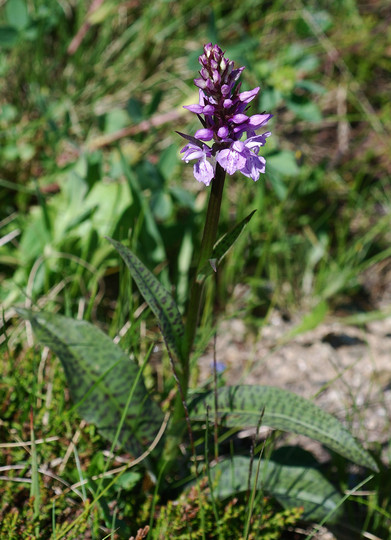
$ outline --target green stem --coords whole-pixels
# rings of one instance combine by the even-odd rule
[[[213,248],[216,241],[225,176],[225,172],[219,164],[217,164],[215,177],[212,181],[212,186],[208,206],[198,262],[190,294],[185,327],[183,358],[183,375],[178,382],[180,388],[173,407],[173,414],[167,436],[163,460],[168,461],[166,471],[170,471],[175,466],[179,444],[182,440],[186,426],[184,419],[186,415],[185,406],[190,376],[190,354],[194,341],[199,318],[204,280],[203,269],[211,257]]]
[[[189,360],[190,354],[194,341],[199,318],[200,309],[204,280],[202,273],[203,268],[211,257],[213,248],[216,241],[219,221],[221,204],[225,178],[225,171],[217,162],[215,178],[212,181],[212,185],[203,234],[200,251],[200,255],[190,294],[185,330],[185,348],[184,355],[187,360],[187,365],[185,369],[184,377],[187,381],[189,377]]]

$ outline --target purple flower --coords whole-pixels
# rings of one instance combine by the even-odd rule
[[[218,361],[216,363],[216,373],[219,374],[223,373],[226,369],[226,365],[222,362]],[[210,365],[211,369],[214,369],[214,364],[212,361]]]
[[[192,136],[177,132],[190,142],[181,151],[184,161],[197,160],[194,166],[194,175],[196,179],[208,186],[214,177],[216,161],[230,175],[237,171],[254,180],[258,180],[260,173],[265,173],[265,159],[259,155],[260,147],[264,145],[267,137],[272,133],[268,132],[261,135],[256,135],[256,131],[268,123],[272,115],[266,113],[250,116],[246,114],[249,104],[257,95],[259,91],[259,86],[250,91],[240,92],[241,83],[237,82],[244,68],[234,69],[234,63],[224,57],[224,52],[216,45],[210,43],[204,46],[204,54],[198,58],[201,65],[200,77],[194,80],[195,85],[199,88],[199,104],[185,106],[188,110],[197,115],[203,126]],[[208,146],[205,142],[213,141],[212,146]],[[245,133],[248,138],[243,138]]]
[[[196,159],[198,160],[193,169],[195,178],[200,182],[203,182],[207,187],[211,181],[214,176],[214,167],[211,162],[206,159],[212,156],[210,148],[203,144],[201,148],[197,145],[192,143],[188,143],[181,151],[184,155],[182,159],[187,162],[190,160]]]
[[[216,157],[217,161],[227,173],[231,175],[238,171],[256,181],[259,179],[260,173],[264,173],[266,161],[262,156],[258,156],[259,148],[265,144],[265,139],[272,134],[267,132],[262,135],[252,137],[244,141],[236,141],[228,148],[219,151]]]

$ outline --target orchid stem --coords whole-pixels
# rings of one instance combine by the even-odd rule
[[[191,289],[189,302],[187,312],[187,316],[185,328],[184,353],[184,357],[187,364],[184,368],[184,378],[187,382],[189,378],[189,360],[191,351],[194,341],[199,318],[204,280],[203,269],[212,255],[213,247],[216,241],[219,221],[222,197],[225,179],[225,171],[217,162],[215,176],[212,182],[212,186],[208,206],[203,234],[200,251],[200,255],[193,282]]]
[[[216,241],[222,197],[226,173],[218,163],[213,181],[208,206],[198,262],[190,294],[185,327],[184,348],[182,352],[183,370],[183,376],[180,381],[176,375],[179,388],[179,393],[176,397],[173,414],[171,421],[164,453],[165,459],[169,462],[167,466],[169,471],[174,466],[179,444],[182,439],[185,426],[182,421],[184,417],[188,418],[186,407],[186,399],[190,380],[190,355],[196,333],[199,317],[204,281],[203,269],[211,257],[213,248]]]

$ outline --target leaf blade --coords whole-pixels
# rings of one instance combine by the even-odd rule
[[[250,481],[250,490],[255,486],[257,490],[261,489],[276,498],[284,508],[303,507],[303,519],[309,521],[319,521],[331,514],[328,523],[336,522],[341,514],[341,495],[316,468],[294,464],[288,465],[274,460],[272,455],[270,460],[262,459],[253,463]],[[214,496],[223,499],[244,491],[248,485],[251,458],[244,456],[234,456],[217,463],[211,470],[212,485],[215,482]],[[256,473],[259,463],[259,475],[257,480]]]
[[[228,251],[233,245],[241,233],[244,228],[249,222],[257,210],[254,210],[240,222],[236,226],[221,237],[216,243],[213,249],[211,260],[214,261],[214,269],[209,262],[204,266],[200,273],[205,277],[206,277],[212,273],[212,269],[216,271],[216,268],[220,263]]]
[[[88,322],[71,319],[63,316],[41,312],[35,312],[18,308],[18,313],[25,319],[30,321],[39,342],[48,347],[58,356],[64,369],[70,389],[72,399],[77,404],[81,416],[91,423],[95,424],[102,435],[110,441],[114,441],[132,385],[140,374],[138,365],[102,331]],[[141,376],[134,387],[134,392],[124,419],[123,426],[119,434],[118,441],[125,449],[134,455],[140,455],[154,439],[163,421],[163,413],[155,402],[149,397]]]
[[[169,292],[161,285],[159,281],[131,251],[119,242],[108,237],[106,237],[122,257],[139,289],[144,298],[157,318],[162,333],[169,348],[179,359],[183,360],[182,343],[184,329],[182,319],[176,304]]]
[[[262,411],[264,411],[261,424],[277,429],[307,436],[320,442],[334,451],[358,464],[365,466],[377,471],[377,465],[373,459],[355,440],[336,418],[322,410],[313,403],[289,391],[271,386],[250,386],[242,385],[221,388],[217,391],[218,409],[217,414],[222,424],[228,427],[257,427]],[[205,421],[207,409],[214,411],[215,395],[211,392],[193,406],[190,417],[194,420]],[[214,418],[213,411],[209,417]]]

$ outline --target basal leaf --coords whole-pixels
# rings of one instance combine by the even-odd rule
[[[181,316],[175,302],[168,291],[161,285],[159,281],[130,250],[115,240],[108,238],[108,239],[119,253],[123,259],[130,271],[132,276],[144,298],[157,318],[161,331],[170,350],[180,359],[182,359],[182,341],[184,333],[184,329]]]
[[[336,522],[341,513],[341,495],[316,468],[290,463],[281,463],[273,460],[273,455],[270,460],[254,460],[251,468],[250,489],[253,488],[256,480],[256,489],[261,489],[276,498],[284,508],[304,507],[303,519],[318,522],[329,515],[328,523]],[[211,478],[214,496],[220,498],[230,497],[247,489],[250,472],[250,458],[243,456],[235,456],[217,463],[211,470]],[[256,479],[258,465],[260,470]]]
[[[70,389],[71,396],[83,418],[89,422],[95,424],[102,435],[110,441],[114,440],[133,385],[141,373],[138,364],[133,360],[102,331],[88,322],[76,320],[55,314],[18,309],[20,315],[31,322],[35,335],[40,343],[50,348],[59,358],[63,366]],[[141,376],[135,385],[133,393],[118,440],[121,445],[134,456],[142,454],[155,437],[163,421],[163,413],[155,402],[149,397]]]
[[[307,436],[320,442],[332,450],[356,463],[370,468],[377,471],[377,466],[372,458],[355,440],[336,418],[322,410],[312,402],[286,390],[270,386],[242,386],[221,387],[218,391],[218,416],[222,425],[229,427],[244,427],[257,426],[263,411],[262,425]],[[191,419],[205,421],[207,408],[210,410],[208,417],[214,419],[214,395],[212,391],[194,405],[191,412]]]

